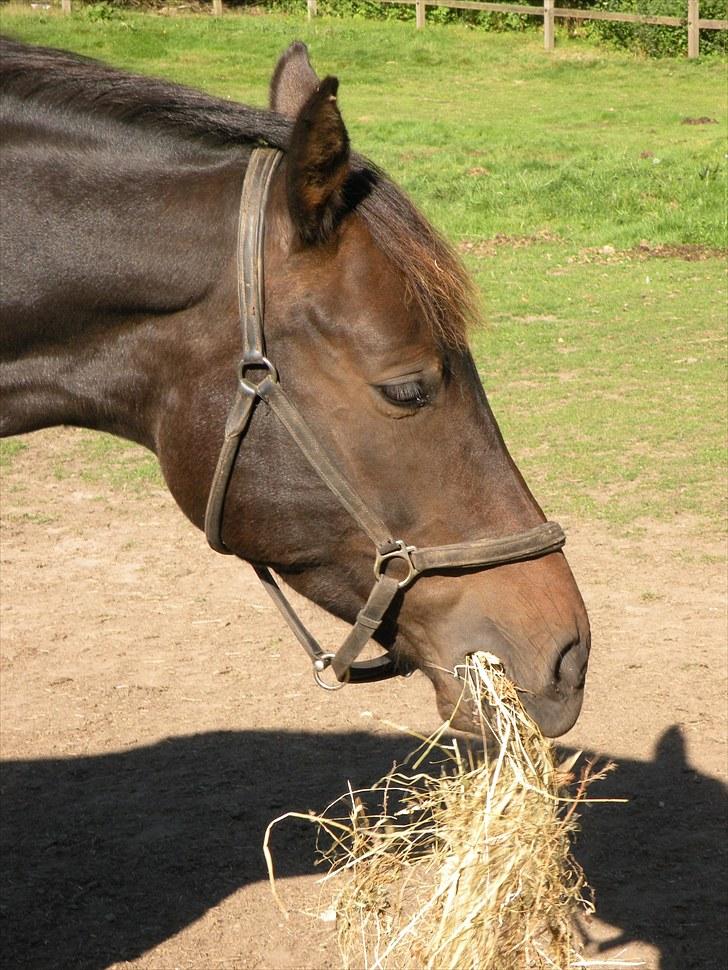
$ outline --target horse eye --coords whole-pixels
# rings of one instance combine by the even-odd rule
[[[379,389],[386,399],[392,403],[399,405],[407,406],[422,407],[428,403],[427,395],[422,384],[416,381],[409,381],[405,382],[380,385]]]

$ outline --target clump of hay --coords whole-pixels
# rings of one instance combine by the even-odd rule
[[[574,927],[575,915],[591,910],[583,873],[570,854],[570,837],[577,827],[575,810],[595,773],[588,765],[575,789],[571,769],[576,759],[557,767],[552,747],[523,709],[517,691],[494,656],[478,652],[456,671],[464,683],[460,704],[473,705],[481,727],[482,739],[476,754],[467,742],[444,738],[447,724],[418,748],[407,770],[396,767],[369,790],[347,793],[320,816],[287,814],[314,820],[327,839],[322,854],[331,867],[326,879],[341,882],[334,903],[339,943],[346,965],[366,968],[436,970],[525,970],[536,968],[566,969],[580,959]],[[273,883],[268,840],[264,847]]]

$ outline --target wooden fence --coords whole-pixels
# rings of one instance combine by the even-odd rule
[[[658,16],[587,9],[556,7],[553,0],[543,0],[543,7],[527,5],[476,0],[380,0],[384,3],[396,3],[416,6],[416,29],[425,28],[427,7],[445,7],[457,9],[512,13],[529,16],[542,17],[544,21],[544,48],[548,51],[554,50],[554,24],[556,17],[577,20],[597,20],[677,27],[688,27],[688,58],[699,57],[699,36],[701,30],[728,30],[728,20],[701,19],[699,13],[699,0],[687,0],[687,17]],[[309,17],[312,2],[315,9],[315,0],[309,1]]]
[[[556,18],[579,20],[597,20],[678,27],[688,26],[688,58],[699,57],[700,30],[728,30],[728,20],[702,19],[699,14],[699,0],[687,0],[687,17],[657,16],[597,10],[556,7],[553,0],[543,0],[543,6],[495,2],[486,2],[482,0],[379,0],[383,3],[413,5],[416,13],[415,22],[417,29],[424,29],[426,22],[426,7],[444,7],[458,9],[510,13],[544,18],[544,48],[548,51],[554,50],[554,24]],[[317,0],[307,0],[307,14],[309,19],[317,15]],[[213,15],[221,16],[223,12],[223,0],[211,0]],[[71,13],[71,0],[61,0],[62,12]]]

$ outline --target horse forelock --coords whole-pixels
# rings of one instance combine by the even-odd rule
[[[211,146],[243,146],[266,145],[286,152],[293,122],[271,111],[252,108],[164,80],[128,73],[74,53],[20,43],[7,38],[0,38],[0,91],[63,110],[69,125],[74,114],[94,116],[152,129]],[[439,342],[449,346],[464,347],[470,324],[477,319],[475,289],[458,256],[400,189],[376,166],[359,155],[352,155],[352,183],[360,186],[351,192],[351,207],[360,215],[380,250],[404,278],[411,306]]]
[[[362,199],[357,209],[379,248],[404,279],[408,297],[414,310],[431,331],[436,340],[444,346],[465,349],[470,328],[478,319],[477,297],[474,285],[462,263],[451,247],[423,216],[398,186],[371,165],[378,176],[373,182],[371,193]]]

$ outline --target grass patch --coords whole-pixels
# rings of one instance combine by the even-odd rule
[[[13,463],[13,459],[27,449],[28,446],[25,440],[15,438],[13,439],[0,439],[0,469],[9,469]]]
[[[488,304],[489,325],[475,336],[475,351],[492,404],[515,459],[541,501],[552,510],[566,509],[624,525],[646,516],[668,519],[679,513],[699,514],[718,524],[725,513],[726,360],[725,355],[725,266],[717,259],[695,263],[666,259],[603,265],[572,263],[565,247],[539,247],[541,271],[534,280],[534,253],[501,251],[473,268]]]
[[[57,517],[43,513],[24,512],[25,513],[9,513],[6,515],[8,522],[45,526],[54,524],[58,521]]]
[[[140,446],[107,434],[88,432],[79,438],[77,444],[78,459],[82,467],[81,477],[85,482],[107,485],[118,490],[130,490],[141,495],[151,488],[162,487],[164,483],[156,457]]]
[[[453,25],[416,33],[411,24],[281,16],[167,17],[126,13],[99,24],[80,13],[67,17],[12,8],[3,10],[3,30],[29,40],[74,49],[138,71],[163,76],[253,104],[264,104],[275,56],[296,36],[308,42],[317,68],[340,75],[342,107],[356,148],[386,167],[449,238],[459,245],[482,291],[487,326],[474,337],[475,354],[507,441],[533,489],[550,513],[595,516],[619,525],[695,512],[714,525],[724,518],[726,414],[725,368],[726,132],[728,113],[722,59],[648,61],[562,36],[555,55],[544,54],[539,35],[477,33]],[[90,478],[125,487],[160,481],[155,460],[123,443],[104,439],[83,451]],[[718,123],[683,123],[705,117]]]
[[[118,491],[131,491],[137,494],[147,494],[151,489],[165,486],[156,456],[137,444],[103,433],[80,429],[65,439],[63,455],[55,458],[52,467],[52,475],[57,481],[80,480],[87,483],[111,488]]]

